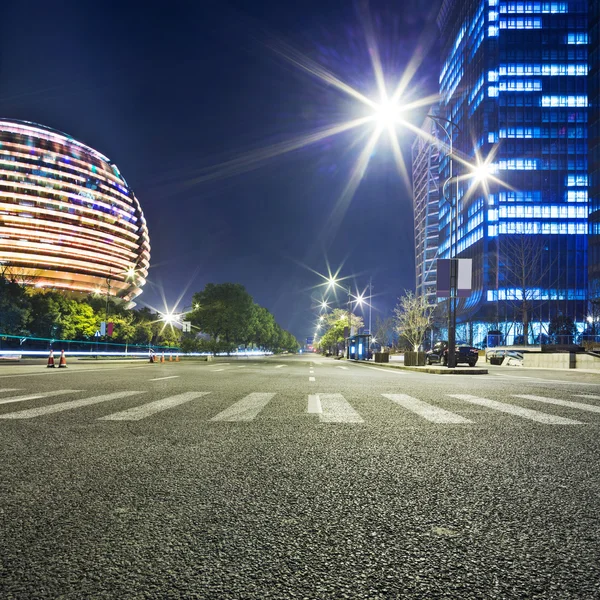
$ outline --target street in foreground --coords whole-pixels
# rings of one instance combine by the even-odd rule
[[[313,356],[155,364],[70,363],[68,370],[52,370],[39,366],[1,366],[0,371],[0,443],[2,449],[0,595],[4,598],[286,598],[600,598],[600,468],[598,464],[600,412],[600,377],[595,374],[491,368],[489,375],[451,377],[352,364]]]

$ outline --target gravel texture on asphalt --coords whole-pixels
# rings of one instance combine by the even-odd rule
[[[0,421],[1,472],[0,483],[0,597],[8,599],[51,598],[346,599],[409,598],[489,598],[600,599],[600,515],[599,415],[512,397],[521,393],[574,400],[575,393],[599,396],[577,401],[600,404],[600,376],[490,369],[490,376],[448,378],[418,373],[386,373],[355,365],[344,371],[333,361],[316,357],[273,358],[230,363],[220,372],[217,364],[148,365],[148,369],[98,369],[35,377],[20,377],[18,367],[0,368],[0,387],[23,389],[17,394],[65,389],[83,390],[74,395],[0,405],[0,414],[121,390],[141,390],[142,395],[30,419]],[[447,394],[473,394],[585,422],[581,425],[546,425],[461,402]],[[364,419],[363,423],[320,423],[318,415],[305,412],[308,394],[341,394]],[[208,395],[138,421],[98,421],[101,416],[186,391],[208,391]],[[431,423],[380,396],[400,392],[464,416],[474,423],[456,425]],[[275,392],[275,396],[254,420],[247,422],[210,422],[213,416],[252,392]],[[179,378],[153,382],[149,379],[175,374]],[[307,381],[312,361],[316,382]]]

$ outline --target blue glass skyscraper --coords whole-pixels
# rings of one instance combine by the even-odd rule
[[[440,257],[473,258],[473,293],[459,304],[458,321],[470,325],[457,335],[478,342],[484,341],[487,329],[502,329],[506,342],[545,341],[559,326],[574,320],[582,330],[587,313],[588,151],[588,2],[579,0],[556,2],[488,0],[444,0],[438,19],[441,34],[440,113],[456,125],[453,129],[455,154],[473,163],[478,155],[490,161],[490,169],[500,182],[483,185],[465,177],[469,169],[456,158],[451,162],[457,180],[446,186],[447,193],[440,206]],[[450,177],[450,155],[440,160],[440,182]]]
[[[596,320],[600,315],[600,0],[591,0],[590,7],[589,47],[590,51],[589,66],[589,127],[589,201],[590,205],[589,250],[589,280],[592,319]],[[594,322],[594,333],[597,333],[597,326]]]

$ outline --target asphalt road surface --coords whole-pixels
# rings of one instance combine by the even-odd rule
[[[73,362],[64,371],[37,365],[0,365],[0,598],[119,598],[280,599],[377,598],[557,598],[600,599],[600,374],[491,368],[489,375],[434,375],[341,362],[312,355],[157,364]]]

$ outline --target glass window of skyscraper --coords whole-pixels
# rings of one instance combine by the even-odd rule
[[[446,197],[440,199],[440,257],[473,258],[473,294],[458,305],[459,337],[475,343],[484,342],[486,329],[501,329],[506,343],[537,343],[549,341],[560,323],[573,321],[582,333],[588,316],[588,126],[588,53],[589,43],[588,2],[511,2],[500,0],[444,0],[438,19],[441,35],[440,114],[453,122],[454,159],[447,153],[440,158],[439,175],[441,182],[454,175]],[[487,159],[494,179],[483,184],[465,176],[468,169],[462,161],[474,162]],[[576,341],[575,336],[552,342]]]

